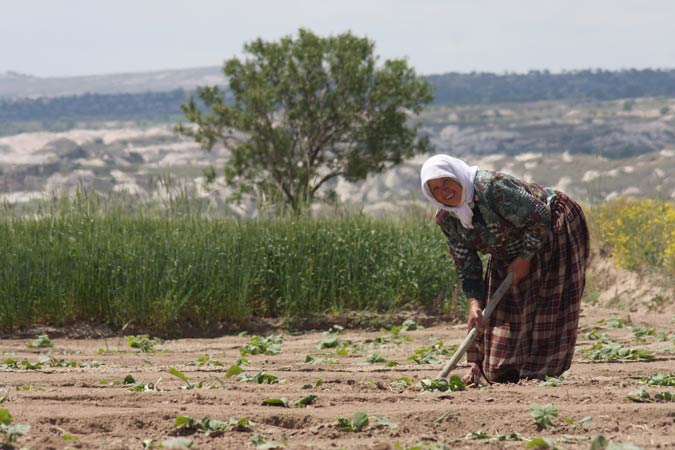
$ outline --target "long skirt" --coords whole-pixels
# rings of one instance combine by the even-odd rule
[[[551,205],[551,230],[543,247],[531,260],[529,274],[505,293],[489,320],[485,333],[479,336],[467,353],[467,362],[476,363],[489,382],[515,382],[523,378],[543,379],[547,376],[557,376],[569,369],[574,355],[581,300],[585,284],[585,269],[589,254],[589,235],[583,211],[579,205],[563,193],[559,193]],[[496,261],[490,258],[485,277],[486,292],[493,293],[507,275],[508,262]]]

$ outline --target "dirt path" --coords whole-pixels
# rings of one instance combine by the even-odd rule
[[[345,331],[337,339],[361,345],[362,351],[345,356],[335,355],[335,349],[318,350],[315,345],[327,337],[321,331],[285,337],[278,355],[251,355],[245,373],[252,375],[262,368],[284,380],[278,384],[255,384],[224,377],[226,369],[236,361],[250,337],[226,336],[215,339],[188,339],[169,341],[157,346],[158,353],[135,354],[123,338],[92,340],[55,339],[52,357],[67,361],[104,363],[98,367],[46,367],[36,370],[0,370],[0,387],[4,387],[9,398],[1,406],[10,410],[15,423],[28,423],[32,428],[16,445],[36,449],[65,448],[142,449],[144,439],[164,440],[176,435],[173,424],[178,415],[224,420],[246,418],[253,422],[253,431],[228,431],[210,434],[196,433],[187,436],[197,449],[256,448],[251,441],[257,434],[291,449],[353,448],[388,449],[399,443],[402,449],[424,440],[440,448],[440,442],[452,448],[524,448],[525,441],[492,442],[466,439],[467,434],[480,431],[505,436],[515,432],[526,438],[547,437],[564,449],[590,448],[590,440],[601,433],[613,442],[633,442],[641,448],[675,448],[675,403],[637,403],[626,398],[628,393],[643,386],[639,378],[660,373],[675,373],[675,318],[670,314],[642,314],[621,312],[585,306],[582,315],[578,346],[581,351],[596,342],[585,336],[593,329],[626,346],[648,349],[656,354],[655,360],[634,362],[588,362],[579,351],[567,378],[559,387],[541,387],[537,381],[456,392],[425,392],[418,385],[419,380],[433,378],[443,365],[417,364],[407,359],[418,348],[442,341],[447,345],[459,343],[464,335],[463,326],[438,326],[401,333],[411,338],[398,343],[390,334],[379,347],[375,341],[386,333]],[[49,350],[26,348],[26,340],[0,340],[4,359],[35,361]],[[531,403],[554,404],[558,411],[554,429],[539,431],[528,411]],[[370,416],[370,423],[361,433],[339,431],[337,417],[351,417],[358,411]],[[291,404],[311,394],[317,395],[315,402],[306,408],[288,408],[260,405],[265,397],[286,397]],[[645,342],[636,343],[632,327],[647,326],[670,335],[667,341],[659,341],[657,336],[646,336]],[[158,391],[134,392],[119,383],[129,374],[138,381],[157,384]],[[185,383],[168,372],[173,367],[213,388],[184,389]],[[611,318],[633,321],[624,328],[610,328],[597,320]],[[196,366],[186,364],[207,355],[224,366]],[[384,363],[366,364],[375,349],[383,359],[400,363],[390,368]],[[335,364],[305,364],[306,355],[337,360]],[[577,420],[589,415],[593,419],[586,427],[565,424],[565,419]],[[411,386],[397,386],[391,383],[402,377],[410,377]],[[651,393],[675,390],[671,388],[646,388]],[[378,418],[386,418],[392,425],[383,424]]]

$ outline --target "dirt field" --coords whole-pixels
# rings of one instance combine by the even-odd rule
[[[588,362],[580,351],[566,379],[559,387],[542,387],[535,381],[462,391],[426,392],[419,385],[419,380],[434,378],[443,364],[418,364],[407,359],[421,346],[430,346],[440,341],[447,345],[460,343],[465,331],[462,325],[429,327],[400,333],[411,338],[398,343],[390,333],[345,330],[337,339],[361,345],[362,351],[345,356],[336,355],[335,348],[317,349],[316,345],[328,336],[321,331],[285,336],[279,355],[248,355],[249,365],[241,367],[251,376],[261,369],[284,380],[276,384],[257,384],[224,377],[227,370],[240,356],[240,347],[248,343],[251,336],[225,336],[214,339],[183,339],[157,344],[155,353],[135,353],[124,338],[89,340],[54,339],[53,358],[79,362],[101,361],[100,367],[45,367],[35,370],[7,369],[7,359],[36,361],[50,349],[27,347],[27,339],[1,340],[5,370],[0,371],[0,384],[8,398],[0,407],[9,409],[16,423],[30,424],[30,432],[17,440],[17,448],[45,449],[84,448],[119,449],[142,449],[144,439],[155,439],[154,444],[182,435],[193,441],[192,448],[204,449],[255,448],[258,436],[290,449],[355,448],[382,449],[407,448],[424,440],[432,448],[518,448],[524,448],[527,441],[493,441],[466,438],[469,433],[481,431],[494,436],[517,433],[525,439],[537,437],[551,438],[560,449],[590,448],[590,440],[601,434],[613,442],[632,442],[640,448],[675,448],[675,403],[637,403],[627,399],[627,394],[643,386],[639,378],[660,373],[675,373],[675,317],[670,313],[632,313],[584,306],[578,343],[579,351],[596,342],[585,336],[593,329],[626,346],[651,350],[657,357],[651,362]],[[173,429],[177,415],[223,420],[249,418],[253,430],[187,434]],[[539,431],[528,411],[532,403],[552,404],[559,410],[552,429]],[[369,424],[360,432],[339,431],[337,417],[351,417],[359,411],[369,415]],[[636,343],[632,328],[648,326],[669,334],[668,341],[659,341],[656,336],[645,336],[645,342]],[[138,382],[156,383],[157,391],[135,392],[121,383],[128,374]],[[192,379],[192,383],[205,382],[201,388],[185,389],[186,383],[168,372],[172,366]],[[288,398],[291,408],[261,405],[263,398]],[[390,368],[384,363],[365,363],[375,348],[383,359],[400,363]],[[597,320],[613,318],[631,321],[624,328],[611,328]],[[305,364],[306,356],[336,359],[336,364]],[[310,394],[318,396],[307,408],[293,407],[294,403]],[[224,366],[187,364],[205,355]],[[575,421],[591,415],[592,421],[584,426],[566,424],[566,418]],[[402,377],[411,378],[411,386],[391,384]],[[646,387],[651,394],[675,389]],[[453,373],[464,373],[462,366]]]

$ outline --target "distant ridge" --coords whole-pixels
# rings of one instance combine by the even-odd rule
[[[675,69],[630,69],[615,71],[597,69],[569,71],[554,73],[547,71],[532,71],[525,73],[508,73],[500,74],[480,72],[466,73],[450,73],[422,76],[435,87],[434,103],[440,105],[459,105],[527,102],[547,100],[610,100],[645,97],[666,97],[675,98]],[[0,100],[31,99],[47,97],[70,97],[92,94],[102,95],[159,93],[180,90],[191,92],[198,86],[226,84],[221,67],[203,67],[196,68],[102,75],[44,78],[13,72],[0,73]]]
[[[43,78],[11,71],[0,74],[0,99],[76,96],[86,94],[125,94],[174,91],[180,89],[189,91],[200,85],[206,85],[223,84],[224,78],[220,67],[202,67],[196,68],[102,75],[96,75],[69,77],[55,77]]]

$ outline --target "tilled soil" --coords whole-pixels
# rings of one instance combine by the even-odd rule
[[[316,345],[327,336],[321,331],[285,336],[279,355],[251,355],[245,373],[252,375],[261,369],[282,379],[280,384],[260,384],[237,381],[236,377],[226,378],[226,371],[240,356],[240,348],[249,341],[250,336],[225,336],[213,339],[184,339],[168,341],[156,346],[153,353],[134,353],[124,337],[104,339],[53,339],[52,357],[80,363],[95,360],[104,363],[98,367],[45,367],[35,370],[0,370],[0,386],[8,398],[0,407],[9,409],[15,422],[32,426],[28,434],[18,439],[17,448],[48,449],[82,448],[111,449],[142,449],[144,440],[153,439],[155,443],[181,435],[193,440],[192,448],[203,449],[256,448],[252,440],[264,438],[285,448],[300,449],[344,448],[349,449],[373,449],[406,448],[426,440],[428,448],[515,448],[524,448],[529,438],[546,437],[563,449],[588,449],[593,438],[601,434],[614,443],[632,442],[641,449],[675,448],[675,402],[635,403],[626,394],[642,387],[641,378],[655,374],[675,372],[675,318],[669,313],[630,313],[585,306],[582,314],[577,356],[564,382],[559,387],[542,387],[537,380],[450,392],[428,392],[421,389],[419,380],[435,378],[443,364],[419,364],[407,359],[418,348],[442,341],[446,346],[460,343],[465,333],[464,325],[446,325],[401,332],[410,339],[396,343],[390,334],[383,345],[374,342],[387,333],[345,330],[338,339],[362,345],[363,350],[346,356],[335,355],[335,349],[316,349]],[[589,362],[581,351],[596,342],[585,336],[594,328],[625,346],[648,349],[657,355],[653,361]],[[251,431],[229,431],[210,433],[189,433],[173,428],[178,415],[223,420],[247,418],[253,423]],[[0,340],[3,359],[36,361],[50,349],[26,347],[26,339]],[[528,411],[532,403],[554,405],[558,411],[551,430],[539,430]],[[351,417],[359,411],[369,415],[369,425],[359,432],[340,431],[337,418]],[[660,341],[654,336],[645,336],[645,342],[636,342],[632,327],[647,326],[670,335],[668,341]],[[128,374],[138,381],[156,384],[157,391],[135,392],[121,383]],[[469,439],[468,434],[481,431],[497,437],[517,434],[525,441]],[[186,383],[168,372],[173,367],[204,386],[186,390]],[[623,328],[611,328],[597,321],[614,317],[633,323]],[[265,406],[261,402],[267,397],[287,398],[291,407]],[[366,363],[375,349],[387,360],[399,363],[389,368],[386,363]],[[335,364],[306,364],[306,355],[337,360]],[[310,394],[317,395],[315,402],[306,408],[294,407],[294,403]],[[224,366],[187,364],[205,355]],[[592,419],[586,426],[566,423],[591,415]],[[411,386],[391,384],[404,376],[412,380]],[[646,387],[651,394],[675,389]],[[454,373],[461,374],[467,369],[461,365]]]

